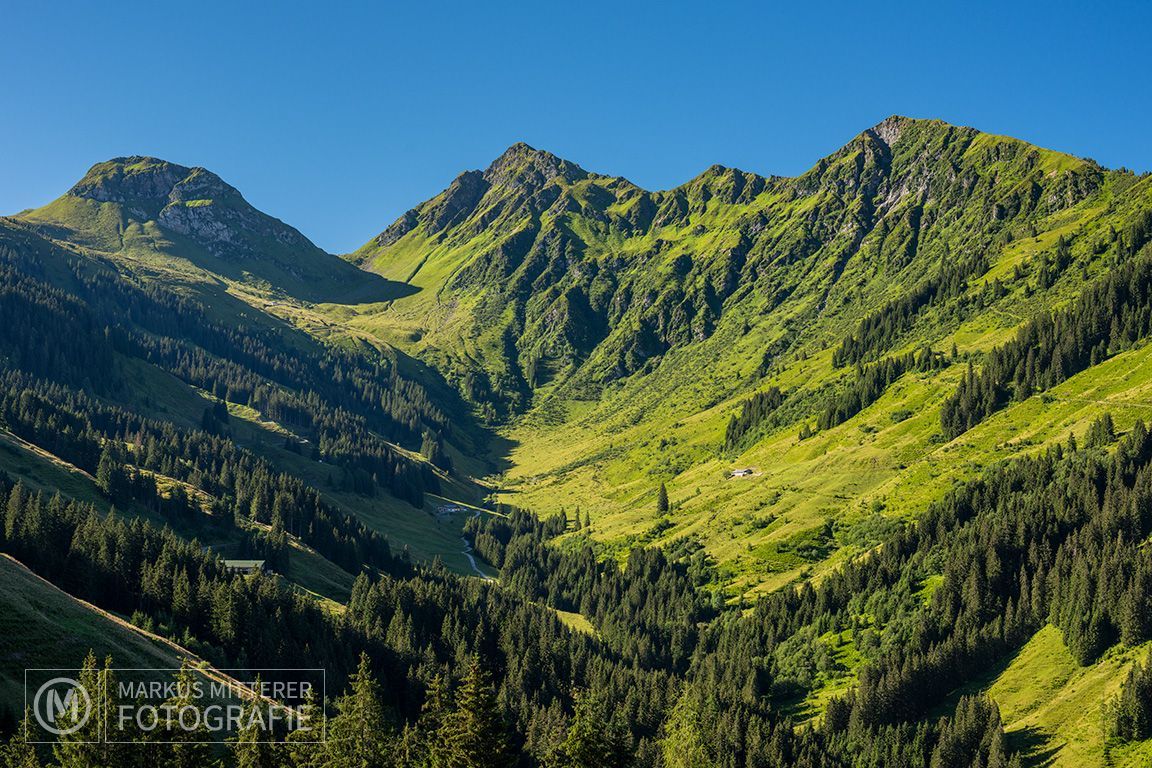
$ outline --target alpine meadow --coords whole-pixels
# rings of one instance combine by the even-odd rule
[[[888,116],[796,176],[763,176],[716,164],[679,186],[655,192],[520,142],[389,223],[355,251],[336,255],[257,207],[214,171],[138,154],[99,161],[53,202],[0,218],[0,768],[910,768],[1146,766],[1152,758],[1152,176],[938,120]],[[164,706],[181,712],[200,680],[243,689],[243,713],[220,735],[207,718],[163,732],[122,715],[145,691],[115,684],[141,669],[167,674]],[[52,730],[30,673],[59,669],[94,701],[90,718],[62,697]],[[293,705],[261,685],[295,670],[323,671],[324,686]],[[284,708],[305,728],[260,725],[262,705]]]

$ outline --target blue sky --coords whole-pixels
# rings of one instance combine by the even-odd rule
[[[415,204],[437,193],[464,169],[481,168],[518,139],[600,172],[622,175],[651,190],[676,186],[715,162],[761,173],[796,174],[890,113],[939,118],[1142,171],[1152,170],[1152,99],[1147,34],[1152,27],[1152,3],[1082,3],[821,3],[507,3],[488,1],[361,4],[56,2],[46,14],[34,3],[5,3],[0,65],[6,81],[0,101],[0,214],[40,205],[63,193],[93,163],[118,155],[147,154],[215,170],[258,207],[296,226],[323,247],[338,253],[354,249]]]

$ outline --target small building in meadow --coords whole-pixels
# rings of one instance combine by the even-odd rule
[[[735,469],[731,471],[731,477],[737,478],[740,477],[748,477],[753,475],[753,468],[741,468],[739,469]]]
[[[224,564],[229,573],[247,575],[263,571],[265,560],[238,560],[225,560]]]

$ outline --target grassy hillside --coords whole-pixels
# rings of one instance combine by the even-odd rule
[[[316,248],[295,230],[253,209],[235,190],[204,169],[189,169],[149,158],[125,158],[96,165],[70,192],[48,206],[2,222],[0,245],[28,255],[43,280],[68,293],[86,294],[95,303],[103,300],[85,280],[118,280],[130,290],[157,290],[189,303],[203,314],[202,322],[271,339],[283,352],[313,360],[336,351],[372,362],[379,374],[389,372],[439,401],[434,408],[458,411],[435,374],[376,340],[371,343],[331,329],[310,310],[311,301],[340,295],[354,301],[376,297],[405,293]],[[341,512],[357,516],[419,561],[439,560],[460,573],[473,572],[459,541],[460,520],[437,514],[438,503],[429,500],[420,511],[386,493],[370,496],[340,488],[344,470],[307,451],[288,449],[319,442],[315,424],[290,425],[247,404],[230,402],[231,436],[237,444],[315,486]],[[129,354],[116,355],[118,390],[112,398],[139,413],[188,429],[195,429],[221,392],[211,392],[187,375]],[[379,434],[367,438],[402,461],[440,475],[443,493],[467,501],[478,500],[478,490],[468,479],[433,468],[413,449],[419,445],[419,428],[415,435]],[[325,573],[312,580],[301,567],[292,567],[308,589],[330,596],[346,595],[351,582],[348,574]],[[450,438],[452,451],[472,450],[473,432],[462,418]],[[307,391],[275,375],[267,381],[276,390],[305,398]],[[32,476],[27,481],[42,487],[57,488]],[[200,348],[219,358],[221,350]],[[293,553],[293,562],[312,555]],[[394,396],[403,408],[404,394]]]
[[[281,605],[310,636],[280,638],[311,654],[324,642],[346,662],[361,641],[420,689],[437,654],[464,658],[474,635],[511,656],[569,644],[561,665],[607,653],[646,682],[630,723],[649,762],[676,717],[729,718],[706,728],[743,744],[748,722],[834,755],[938,741],[937,752],[964,730],[1000,734],[1032,765],[1140,764],[1146,745],[1104,742],[1105,711],[1152,634],[1143,616],[1145,516],[1146,421],[1152,414],[1152,179],[944,122],[890,117],[795,178],[767,177],[716,166],[676,189],[650,192],[519,143],[483,171],[469,171],[344,260],[323,252],[207,171],[134,156],[100,164],[57,202],[0,223],[1,310],[0,471],[26,488],[89,503],[110,532],[119,514],[170,529],[166,552],[195,541],[188,555],[220,594],[245,588],[213,571],[222,557],[266,556],[292,591]],[[151,618],[161,627],[195,626],[225,654],[271,652],[173,602]],[[552,677],[527,671],[501,692],[527,734],[546,731],[524,691]],[[11,544],[45,558],[59,542],[10,527]],[[81,512],[62,519],[84,547]],[[13,501],[33,521],[46,500]],[[536,513],[485,514],[493,501]],[[585,674],[614,676],[601,658]],[[396,705],[417,711],[411,691]],[[919,728],[913,740],[889,725]]]
[[[1149,649],[1145,647],[1114,652],[1092,667],[1081,667],[1069,654],[1057,629],[1049,626],[1040,631],[1011,661],[989,688],[989,693],[999,704],[1009,737],[1022,746],[1033,764],[1047,764],[1055,766],[1076,766],[1097,764],[1105,750],[1105,731],[1104,714],[1108,700],[1116,695],[1133,660],[1144,660]],[[1112,766],[1143,766],[1152,755],[1152,743],[1126,747],[1115,745],[1108,751]]]
[[[22,213],[19,217],[53,238],[80,245],[152,274],[190,282],[218,283],[221,279],[246,285],[255,290],[313,301],[345,295],[365,300],[393,298],[404,293],[404,287],[366,278],[337,258],[323,252],[293,228],[251,207],[238,191],[204,168],[188,168],[150,157],[127,157],[96,164],[69,192],[48,205]]]
[[[698,537],[721,562],[739,591],[769,589],[820,571],[878,540],[888,516],[914,514],[958,478],[1086,426],[1107,404],[1135,419],[1143,395],[1138,352],[1075,378],[1044,398],[1014,406],[957,441],[941,441],[938,406],[954,389],[965,367],[1041,310],[1062,305],[1117,260],[1117,236],[1152,205],[1150,182],[1011,139],[936,122],[890,118],[794,179],[766,178],[717,167],[673,191],[651,193],[519,144],[483,171],[463,174],[440,196],[414,209],[351,257],[361,265],[420,289],[413,297],[332,313],[343,322],[400,346],[438,368],[502,428],[507,451],[494,457],[504,501],[547,513],[578,508],[593,515],[595,537],[620,552],[635,544]],[[954,355],[941,370],[904,375],[875,402],[842,423],[802,441],[797,437],[854,374],[853,367],[833,365],[834,351],[862,320],[927,283],[960,270],[958,288],[923,305],[872,358],[930,347]],[[790,395],[787,408],[736,447],[725,445],[725,428],[750,394],[775,385]],[[656,511],[656,488],[668,486],[673,508],[666,517]],[[737,466],[756,469],[750,479],[726,479]]]
[[[180,668],[183,658],[195,658],[182,649],[158,638],[149,636],[125,621],[70,596],[36,575],[8,556],[0,555],[0,580],[5,586],[0,592],[0,678],[0,705],[16,715],[24,708],[24,670],[30,668],[79,668],[89,651],[94,651],[100,660],[112,653],[118,666],[126,668]]]

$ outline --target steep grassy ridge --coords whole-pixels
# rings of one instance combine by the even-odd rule
[[[504,499],[545,512],[578,507],[594,515],[595,536],[616,548],[688,535],[700,537],[744,587],[776,587],[876,541],[884,512],[914,513],[958,476],[1086,425],[1101,409],[1090,371],[1052,393],[1078,406],[1023,402],[950,445],[941,440],[938,408],[954,389],[966,363],[1011,336],[1017,324],[1076,295],[1083,284],[1122,258],[1123,232],[1152,205],[1150,181],[1025,143],[937,122],[893,117],[863,133],[799,178],[767,178],[717,166],[673,191],[649,193],[620,178],[601,176],[522,144],[513,146],[485,171],[464,173],[441,195],[411,211],[350,257],[367,268],[421,289],[410,297],[342,312],[341,320],[391,342],[434,365],[491,419],[500,422],[509,441]],[[873,324],[885,330],[861,355],[864,362],[929,346],[949,357],[943,369],[906,374],[859,414],[804,441],[797,437],[855,377],[854,364],[835,366],[833,352],[870,316],[903,299],[902,315]],[[726,446],[725,428],[748,395],[773,385],[788,393],[784,407],[735,446]],[[1135,419],[1139,391],[1113,387],[1108,401]],[[656,513],[656,489],[667,482],[673,509],[665,519]],[[754,466],[754,477],[728,480],[728,469]]]

